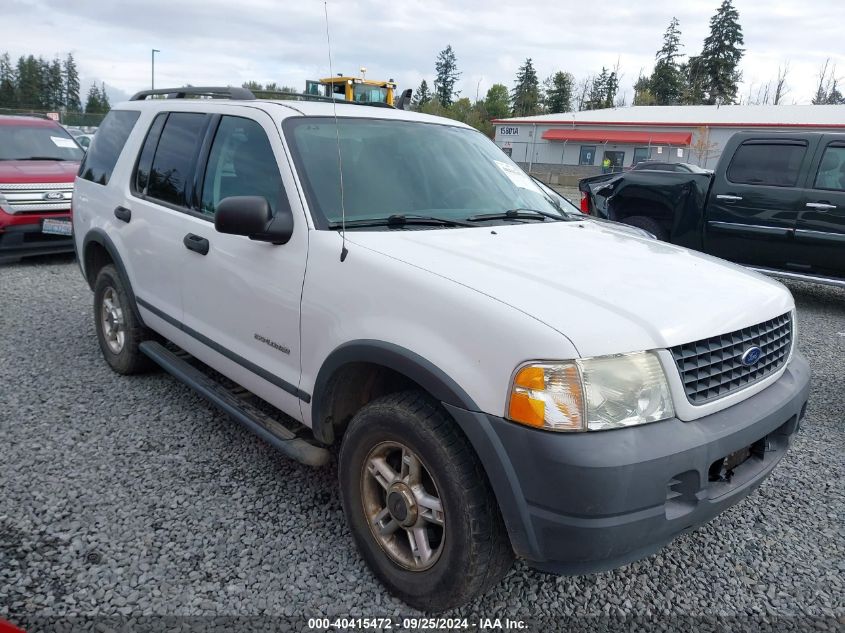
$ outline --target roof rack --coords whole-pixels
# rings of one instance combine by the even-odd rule
[[[145,100],[150,97],[157,96],[161,96],[167,99],[179,99],[203,97],[222,99],[255,100],[255,95],[249,90],[245,88],[231,87],[193,87],[171,88],[147,90],[139,91],[130,98],[130,101],[136,101]]]

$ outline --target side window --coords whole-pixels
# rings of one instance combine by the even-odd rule
[[[132,130],[140,115],[140,111],[111,110],[106,116],[99,127],[93,142],[85,156],[79,172],[79,177],[105,186],[108,182],[122,150]]]
[[[733,157],[727,171],[727,179],[733,183],[742,184],[791,187],[796,185],[799,176],[801,164],[806,152],[806,143],[779,143],[747,142],[740,145]]]
[[[152,162],[161,132],[168,115],[165,113],[160,113],[155,118],[148,132],[140,153],[138,160],[134,182],[134,192],[144,195],[147,193],[147,187],[149,183],[149,176]]]
[[[170,113],[163,127],[150,169],[146,190],[148,196],[178,206],[186,206],[186,190],[188,182],[192,180],[198,148],[206,122],[206,115],[195,113]]]
[[[267,200],[274,215],[280,204],[287,204],[277,163],[265,131],[256,121],[240,117],[222,116],[209,155],[202,189],[201,210],[204,214],[213,215],[220,201],[229,196],[262,196]]]
[[[845,191],[845,146],[828,146],[825,150],[816,175],[814,183],[814,188],[819,189],[823,189]]]

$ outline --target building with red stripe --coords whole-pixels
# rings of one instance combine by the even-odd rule
[[[707,168],[714,167],[728,138],[739,130],[764,129],[779,132],[810,129],[821,131],[845,131],[845,105],[810,105],[748,106],[730,105],[726,106],[639,106],[543,115],[495,120],[495,143],[517,162],[533,172],[547,172],[552,182],[571,184],[581,177],[600,172],[605,158],[610,160],[614,169],[626,169],[643,160],[690,163]]]

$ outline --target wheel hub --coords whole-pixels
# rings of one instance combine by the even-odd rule
[[[405,484],[397,483],[392,486],[387,496],[387,507],[390,514],[402,527],[409,527],[415,524],[418,518],[418,511],[413,493]]]

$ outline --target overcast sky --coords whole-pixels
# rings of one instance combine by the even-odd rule
[[[533,58],[541,80],[560,68],[580,78],[620,62],[623,89],[631,102],[632,86],[641,68],[648,73],[672,15],[679,18],[685,54],[697,54],[709,28],[709,20],[722,0],[655,0],[625,1],[565,0],[557,2],[482,0],[329,0],[328,7],[335,72],[355,73],[366,65],[370,79],[395,79],[402,88],[416,88],[422,79],[433,80],[436,54],[451,43],[462,75],[458,87],[464,97],[482,96],[494,82],[512,86],[517,69],[526,57]],[[86,93],[91,80],[106,82],[113,102],[150,85],[150,49],[162,50],[156,57],[156,86],[237,85],[250,79],[304,88],[304,81],[329,75],[323,0],[2,0],[2,50],[7,50],[14,58],[27,53],[49,57],[74,53]],[[742,97],[776,76],[778,65],[790,62],[788,103],[809,103],[819,67],[829,56],[839,67],[837,74],[845,77],[845,46],[842,39],[845,10],[844,0],[735,0],[745,38]]]

